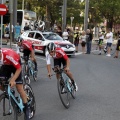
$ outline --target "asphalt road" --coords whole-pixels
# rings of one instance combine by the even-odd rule
[[[89,54],[91,55],[83,54],[78,54],[78,55],[74,57],[70,57],[71,65],[71,70],[73,74],[79,88],[78,92],[77,90],[77,95],[75,100],[71,99],[70,109],[65,109],[60,100],[57,89],[57,82],[55,76],[52,77],[52,79],[48,79],[47,76],[46,64],[45,57],[42,55],[37,54],[38,68],[39,69],[38,76],[38,81],[36,82],[32,81],[31,84],[32,87],[35,95],[37,107],[35,116],[32,120],[120,120],[120,78],[119,80],[120,72],[119,73],[120,65],[120,59],[115,59],[112,57],[107,57],[104,55],[97,55]]]

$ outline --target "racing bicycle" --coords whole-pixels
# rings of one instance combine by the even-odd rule
[[[24,78],[23,78],[25,83],[26,83],[30,84],[31,80],[31,79],[35,81],[37,81],[37,72],[35,70],[35,66],[33,62],[31,61],[33,60],[28,59],[30,58],[26,56],[21,58],[24,60],[23,67],[23,72]]]
[[[3,77],[0,77],[0,83],[1,85],[4,89],[3,93],[0,96],[0,119],[3,120],[26,120],[26,116],[23,111],[24,111],[24,106],[21,98],[19,94],[18,95],[17,97],[15,94],[15,89],[11,89],[8,80],[7,82],[7,78]],[[30,119],[34,117],[36,109],[36,104],[34,94],[32,89],[30,85],[28,84],[24,84],[24,89],[27,95],[28,100],[28,104],[30,107],[30,112],[29,117]]]
[[[60,69],[62,68],[59,68],[59,66],[55,66],[53,69],[54,72],[58,74],[59,74],[59,80],[57,80],[57,84],[59,96],[62,103],[64,107],[68,109],[70,106],[70,94],[74,100],[75,99],[76,93],[74,85],[72,84],[72,80],[68,77],[64,70],[64,68]]]

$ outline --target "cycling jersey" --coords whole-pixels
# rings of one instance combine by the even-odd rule
[[[69,59],[68,58],[68,57],[64,51],[60,48],[56,48],[55,52],[55,56],[54,54],[53,59],[59,59],[63,58],[65,60]],[[50,60],[51,56],[47,50],[46,55],[46,59],[47,65],[50,64]]]
[[[20,57],[14,50],[7,48],[2,48],[2,57],[0,61],[0,64],[5,65],[12,65],[17,69],[19,69],[21,67],[20,62]]]
[[[33,50],[33,46],[31,42],[27,41],[22,41],[22,45],[23,49],[27,49],[31,51]]]

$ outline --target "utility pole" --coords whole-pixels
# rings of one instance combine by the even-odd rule
[[[85,0],[85,9],[84,22],[84,31],[86,31],[88,27],[88,18],[89,6],[89,0]]]
[[[10,0],[9,3],[9,7],[10,19],[10,48],[12,48],[11,43],[13,38],[12,37],[12,31],[13,19],[13,0]]]
[[[14,15],[13,21],[13,25],[14,27],[17,23],[17,0],[13,0],[13,7],[14,5],[13,10],[13,17]]]
[[[67,8],[67,0],[63,0],[63,11],[62,24],[62,30],[63,32],[66,27],[66,20]]]

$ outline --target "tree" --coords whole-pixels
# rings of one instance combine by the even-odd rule
[[[90,8],[92,8],[93,6],[95,13],[94,11],[94,15],[93,15],[95,19],[98,23],[101,21],[106,19],[107,21],[107,28],[112,28],[113,26],[113,24],[120,23],[120,20],[118,19],[120,14],[120,7],[119,0],[90,0]],[[99,21],[98,19],[99,17]]]

